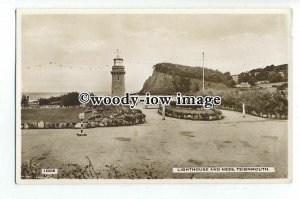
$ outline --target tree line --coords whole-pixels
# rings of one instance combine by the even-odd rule
[[[40,106],[45,105],[56,105],[68,107],[69,106],[76,106],[80,105],[80,103],[78,99],[79,93],[77,92],[72,92],[59,96],[54,97],[52,96],[48,98],[42,98],[38,99],[39,104]],[[23,106],[28,106],[29,98],[30,96],[23,95],[22,97],[21,104]]]
[[[256,91],[240,92],[236,92],[226,92],[221,94],[222,100],[222,106],[226,106],[232,108],[237,111],[242,111],[242,104],[245,103],[245,108],[247,113],[253,113],[258,115],[263,114],[284,116],[288,116],[288,94],[284,91],[268,92],[270,91]]]
[[[203,73],[203,68],[201,67],[194,67],[176,64],[168,63],[160,63],[153,66],[153,67],[155,71],[167,74],[174,76],[178,76],[182,78],[183,82],[186,81],[185,83],[187,83],[186,79],[192,78],[193,79],[201,79],[202,81]],[[218,82],[223,83],[228,86],[233,87],[235,84],[230,73],[230,72],[223,73],[217,70],[210,69],[206,68],[204,68],[205,78],[205,80],[212,82]]]
[[[258,81],[262,81],[266,80],[270,82],[271,83],[279,82],[288,81],[288,66],[287,64],[283,64],[281,65],[275,66],[273,65],[267,66],[264,68],[260,68],[254,69],[248,72],[243,72],[238,75],[238,81],[239,83],[243,82],[247,82],[251,85],[253,86]]]

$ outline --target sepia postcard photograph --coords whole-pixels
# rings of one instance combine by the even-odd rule
[[[291,142],[292,96],[291,9],[95,9],[17,9],[16,14],[16,182],[20,184],[65,183],[207,183],[256,183],[291,182],[292,176]]]

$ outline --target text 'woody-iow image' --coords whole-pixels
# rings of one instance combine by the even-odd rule
[[[291,83],[291,11],[287,9],[268,10],[266,9],[254,10],[233,9],[229,10],[121,10],[68,10],[23,9],[17,10],[16,65],[16,179],[19,184],[34,183],[70,183],[151,182],[201,183],[210,182],[291,182],[290,125]]]

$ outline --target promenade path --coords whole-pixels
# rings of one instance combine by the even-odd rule
[[[161,178],[228,178],[228,174],[172,174],[172,167],[226,166],[230,167],[253,166],[262,166],[275,167],[276,172],[269,174],[243,174],[244,178],[269,178],[287,177],[287,148],[288,122],[284,120],[273,120],[247,115],[244,119],[241,113],[223,110],[224,119],[216,121],[200,121],[184,120],[166,117],[166,120],[162,120],[156,109],[145,109],[139,105],[146,117],[146,123],[134,126],[97,128],[83,130],[89,135],[85,137],[75,136],[80,130],[70,129],[38,129],[22,130],[22,162],[35,157],[44,157],[43,167],[58,168],[61,164],[74,163],[82,165],[89,164],[85,156],[89,157],[95,168],[104,169],[106,165],[115,165],[122,172],[126,172],[130,169],[135,168],[143,170],[148,166],[152,166]],[[238,174],[229,174],[229,178],[237,178]]]

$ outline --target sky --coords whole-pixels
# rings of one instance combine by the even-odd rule
[[[157,63],[167,62],[193,66],[203,66],[202,52],[205,53],[204,65],[208,68],[216,69],[222,72],[228,71],[232,74],[236,74],[256,68],[273,64],[275,65],[288,63],[288,20],[286,15],[282,14],[23,14],[21,20],[21,58],[22,92],[67,92],[74,91],[105,92],[110,93],[111,87],[111,67],[116,56],[116,48],[120,51],[120,56],[124,59],[126,91],[134,92],[141,90],[144,82],[153,72],[152,66]]]

